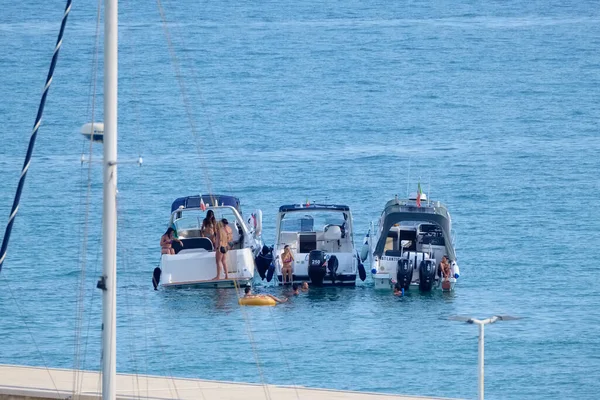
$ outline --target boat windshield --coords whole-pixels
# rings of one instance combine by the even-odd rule
[[[341,227],[348,228],[346,225],[346,221],[348,218],[348,213],[337,211],[314,211],[312,212],[305,210],[303,211],[285,213],[281,216],[280,227],[280,231],[297,232],[313,232],[322,231],[328,225],[337,225]]]
[[[208,210],[204,211],[197,209],[193,209],[189,210],[184,210],[174,213],[173,218],[173,223],[178,234],[189,238],[192,237],[201,237],[200,231],[204,219]],[[214,208],[213,211],[217,222],[223,218],[226,218],[230,224],[240,225],[240,224],[232,208],[228,207],[222,208]]]

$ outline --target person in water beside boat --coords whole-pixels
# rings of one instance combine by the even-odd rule
[[[274,296],[269,294],[259,295],[253,294],[250,286],[246,286],[244,290],[244,298],[256,298],[265,297],[270,298],[277,302],[278,303],[282,303],[287,301],[288,299],[286,298],[280,299]]]
[[[404,293],[399,284],[396,283],[394,286],[394,288],[393,295],[395,296],[402,297]]]
[[[205,218],[202,223],[201,229],[201,233],[202,237],[208,238],[212,243],[214,248],[216,245],[215,241],[216,225],[217,225],[213,210],[208,210]]]
[[[304,281],[302,284],[301,289],[304,292],[308,292],[309,288],[309,286],[308,282]]]
[[[281,256],[282,266],[282,274],[283,284],[292,283],[293,279],[293,274],[292,265],[294,258],[289,246],[290,245],[285,245],[284,250]]]
[[[225,275],[225,279],[228,279],[228,271],[226,258],[226,254],[233,242],[233,233],[230,227],[229,227],[227,219],[224,218],[216,224],[215,239],[217,246],[215,253],[217,276],[212,280],[218,280],[220,277],[221,267]]]
[[[300,294],[300,285],[299,287],[298,283],[293,283],[292,288],[292,294],[296,296]]]
[[[161,250],[161,254],[175,255],[175,251],[172,247],[173,240],[177,242],[183,247],[183,242],[177,238],[174,237],[175,230],[171,227],[169,227],[166,232],[162,236],[160,242]]]

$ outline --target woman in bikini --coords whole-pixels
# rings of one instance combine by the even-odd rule
[[[292,265],[294,258],[290,249],[288,245],[284,245],[284,250],[281,256],[282,264],[282,276],[284,285],[287,283],[291,283],[293,279]]]
[[[212,243],[214,248],[216,248],[215,236],[216,230],[216,221],[213,210],[208,210],[207,214],[203,221],[201,228],[201,235],[209,239]]]
[[[160,242],[161,250],[161,254],[175,255],[175,251],[172,247],[172,241],[176,241],[183,247],[182,241],[174,237],[173,232],[174,234],[174,229],[170,226],[162,236]]]
[[[444,280],[446,281],[450,278],[451,270],[450,264],[448,260],[447,256],[444,255],[440,263],[440,267]]]
[[[216,228],[215,232],[216,232],[215,238],[217,245],[216,251],[215,251],[217,275],[213,280],[217,280],[221,278],[220,277],[221,267],[223,270],[225,275],[225,279],[228,279],[228,270],[226,260],[226,254],[232,242],[233,238],[233,233],[230,227],[229,227],[227,219],[223,218],[222,220],[218,222]]]

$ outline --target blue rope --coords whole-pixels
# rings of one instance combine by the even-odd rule
[[[67,20],[68,15],[71,9],[72,0],[67,0],[67,2],[63,16],[59,33],[43,92],[39,106],[35,122],[28,146],[27,152],[19,180],[18,186],[13,203],[10,216],[7,224],[0,251],[0,272],[2,269],[3,263],[5,259],[8,245],[13,225],[19,207],[20,199],[26,176],[29,168],[34,147],[40,125],[47,96],[53,77],[54,70],[56,65],[60,48],[61,48],[63,35]]]

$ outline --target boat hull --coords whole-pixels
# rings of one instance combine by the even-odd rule
[[[214,280],[193,282],[179,283],[171,284],[167,283],[161,285],[165,288],[187,288],[210,289],[226,289],[241,288],[252,284],[252,279],[222,279],[218,280]]]
[[[328,271],[323,280],[322,286],[355,286],[356,282],[358,266],[357,258],[354,252],[341,253],[327,253],[328,256],[335,256],[339,262],[336,277],[333,283]],[[293,280],[296,282],[306,281],[312,283],[309,274],[308,261],[309,253],[300,253],[295,255],[296,259],[293,269]],[[279,259],[277,261],[277,275],[280,283],[284,283],[281,271],[281,263]]]
[[[374,283],[374,288],[380,290],[392,290],[396,282],[395,281],[390,274],[384,273],[378,273],[376,274],[372,274],[372,279]],[[449,288],[443,288],[441,279],[436,279],[434,284],[431,290],[449,291],[453,291],[457,280],[456,278],[449,278]],[[414,281],[410,283],[410,290],[419,291],[419,283]]]
[[[226,261],[228,268],[228,279],[221,273],[220,279],[215,280],[216,274],[216,261],[215,252],[199,251],[181,252],[175,255],[161,255],[161,287],[189,287],[222,288],[244,286],[253,280],[255,267],[254,262],[254,254],[250,248],[229,250],[226,254]]]
[[[352,275],[337,275],[334,283],[327,276],[323,281],[322,286],[356,286],[356,274]],[[312,282],[308,275],[299,275],[293,274],[293,281],[297,283],[307,281],[310,285]],[[279,282],[283,282],[283,278],[281,274],[279,274],[278,277]]]

